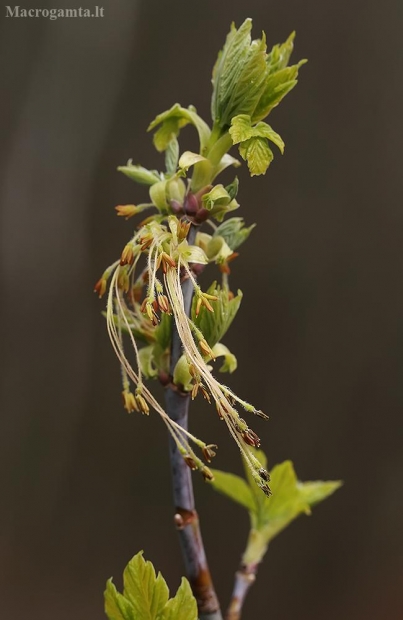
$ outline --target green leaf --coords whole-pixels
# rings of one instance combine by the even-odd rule
[[[127,565],[124,572],[124,588],[123,595],[117,591],[111,578],[107,583],[104,595],[105,601],[105,612],[110,620],[197,620],[197,604],[187,580],[183,578],[175,597],[169,599],[169,589],[164,579],[160,573],[156,574],[152,563],[144,560],[143,552],[139,552]]]
[[[274,46],[267,55],[265,33],[261,39],[251,41],[251,20],[247,19],[238,30],[233,24],[224,46],[219,55],[213,71],[213,78],[212,115],[215,125],[225,130],[231,123],[231,119],[239,115],[247,115],[251,117],[252,124],[265,118],[274,106],[295,86],[299,68],[303,61],[291,67],[287,67],[293,47],[294,32],[283,44]],[[240,125],[237,130],[242,131]]]
[[[146,378],[154,378],[158,375],[158,370],[155,364],[154,353],[154,345],[150,345],[139,349],[139,359],[141,371]]]
[[[150,198],[152,202],[159,210],[163,212],[167,210],[169,206],[167,200],[167,180],[162,180],[151,186],[149,192]]]
[[[148,132],[160,125],[153,138],[154,144],[158,151],[161,152],[165,150],[173,139],[178,137],[181,128],[190,123],[194,125],[198,131],[201,148],[201,152],[205,148],[211,132],[208,126],[198,115],[194,107],[183,108],[180,104],[176,104],[168,110],[158,115],[149,125]]]
[[[270,74],[274,73],[286,67],[288,64],[294,45],[294,40],[296,34],[294,30],[289,36],[287,40],[282,44],[278,44],[274,45],[271,51],[267,56],[267,63],[268,69]]]
[[[196,600],[193,595],[188,581],[183,577],[181,583],[174,598],[170,599],[163,610],[159,620],[197,620],[198,616]]]
[[[175,136],[169,143],[166,149],[165,154],[165,163],[167,174],[171,176],[175,174],[178,165],[179,151],[179,144]]]
[[[212,82],[213,86],[212,102],[211,106],[212,116],[213,120],[222,126],[229,123],[230,119],[227,110],[227,106],[233,91],[236,87],[237,82],[249,53],[251,39],[252,19],[246,19],[237,31],[234,24],[231,25],[231,29],[227,37],[223,48],[219,54],[213,70]]]
[[[237,503],[241,505],[252,513],[255,509],[255,505],[253,495],[250,486],[246,483],[244,479],[236,475],[212,469],[214,479],[211,483],[215,489]]]
[[[159,324],[154,330],[154,335],[156,340],[161,347],[164,352],[169,346],[171,341],[172,321],[173,320],[172,316],[165,313],[161,313],[161,319]]]
[[[227,191],[222,184],[218,184],[212,188],[212,190],[202,196],[202,200],[206,209],[210,210],[217,205],[222,206],[226,206],[232,201],[231,197]]]
[[[214,172],[213,181],[216,176],[217,176],[224,170],[231,165],[237,168],[241,166],[241,162],[232,156],[227,153],[221,158],[219,164],[214,168]]]
[[[282,139],[267,123],[260,121],[254,127],[252,125],[250,117],[246,115],[240,115],[233,118],[231,122],[231,127],[229,131],[233,142],[233,144],[244,142],[253,137],[267,138],[275,144],[276,144],[282,153],[284,152],[284,143]]]
[[[219,236],[223,238],[232,251],[238,248],[249,236],[256,224],[252,224],[249,228],[244,228],[244,222],[243,218],[237,217],[232,217],[220,224],[214,232],[214,236]]]
[[[221,343],[217,343],[212,349],[214,354],[214,358],[224,357],[224,362],[219,369],[220,372],[227,372],[232,373],[236,370],[237,366],[237,360],[235,356],[226,346]]]
[[[197,299],[193,298],[192,309],[192,320],[201,331],[210,347],[214,347],[217,342],[221,341],[226,332],[230,326],[238,311],[242,298],[242,293],[238,290],[238,295],[229,300],[227,289],[223,289],[214,281],[207,292],[218,297],[217,301],[212,302],[214,309],[214,313],[210,312],[203,305],[200,309],[199,315],[196,317],[195,313],[196,309]]]
[[[289,67],[285,67],[269,75],[265,85],[265,89],[252,116],[254,121],[264,119],[296,85],[299,70],[301,66],[307,62],[304,58],[297,64]]]
[[[124,585],[123,595],[132,605],[136,613],[135,620],[156,620],[157,616],[161,613],[168,600],[169,594],[168,586],[160,573],[156,575],[155,570],[151,562],[145,561],[141,551],[133,558],[125,568],[123,577]]]
[[[211,236],[205,233],[199,233],[197,239],[198,243],[203,249],[206,255],[209,262],[216,262],[217,264],[221,264],[225,262],[228,258],[233,253],[231,249],[227,244],[222,236],[216,235]]]
[[[262,138],[251,138],[240,144],[239,151],[242,158],[247,161],[251,176],[255,176],[265,174],[273,158],[273,154],[266,139]]]
[[[224,206],[220,205],[216,205],[212,208],[210,212],[210,216],[215,218],[217,221],[222,222],[227,214],[239,208],[239,203],[234,198],[229,204]]]
[[[121,172],[134,181],[140,184],[149,185],[153,185],[161,180],[159,175],[157,171],[152,170],[148,170],[140,165],[134,165],[130,162],[133,160],[129,160],[126,166],[120,166],[116,169]]]
[[[234,181],[232,183],[225,187],[225,188],[229,195],[231,199],[231,200],[235,199],[238,193],[239,186],[239,182],[238,177],[235,177]]]
[[[105,608],[105,612],[109,620],[140,620],[137,616],[134,608],[126,598],[117,591],[111,579],[108,580],[104,594]]]
[[[181,355],[181,356],[175,366],[173,374],[173,383],[176,385],[180,385],[183,391],[191,391],[193,386],[193,381],[189,371],[189,365],[187,359],[185,355]]]
[[[214,470],[214,488],[242,505],[248,510],[251,521],[251,528],[246,549],[243,558],[245,564],[260,562],[267,550],[269,543],[297,517],[301,514],[310,514],[312,507],[330,495],[341,486],[341,481],[320,481],[303,483],[298,481],[291,461],[286,461],[274,467],[270,472],[272,496],[267,498],[255,482],[248,466],[244,460],[245,471],[247,482],[237,476]],[[262,451],[254,449],[253,453],[264,469],[267,469],[267,459]]]
[[[257,123],[253,128],[253,137],[259,137],[266,138],[275,144],[283,155],[285,145],[280,135],[275,132],[267,123],[261,121],[261,122]]]
[[[241,114],[232,118],[231,122],[231,126],[229,130],[232,140],[234,145],[249,139],[253,134],[253,130],[251,122],[251,117],[246,114]]]
[[[343,485],[341,481],[313,481],[311,482],[297,483],[298,489],[300,494],[306,503],[311,507],[316,505],[334,493],[339,488]]]

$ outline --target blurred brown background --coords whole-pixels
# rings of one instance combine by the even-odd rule
[[[396,620],[403,617],[402,504],[402,328],[403,317],[402,228],[402,3],[397,0],[340,2],[238,0],[227,4],[213,1],[99,0],[105,11],[104,19],[9,19],[1,12],[1,302],[1,411],[0,415],[1,495],[0,524],[1,616],[10,620],[98,620],[104,617],[102,593],[106,579],[113,574],[117,583],[128,559],[141,548],[163,573],[175,590],[183,570],[173,524],[165,429],[156,417],[127,416],[120,405],[119,369],[107,337],[100,303],[92,292],[94,281],[118,254],[132,227],[114,216],[114,205],[144,200],[145,191],[114,171],[130,157],[154,169],[163,163],[145,130],[150,120],[175,102],[195,104],[202,115],[209,118],[210,70],[231,22],[253,16],[256,34],[266,29],[269,43],[282,42],[293,29],[297,30],[295,58],[309,57],[296,89],[269,118],[288,146],[284,158],[278,154],[266,177],[250,179],[244,167],[240,173],[241,216],[259,224],[234,265],[232,283],[244,291],[244,303],[226,342],[238,356],[239,367],[230,384],[272,416],[269,422],[255,424],[272,464],[291,457],[301,479],[344,478],[345,487],[306,518],[301,518],[273,543],[245,607],[245,619],[300,620]],[[228,600],[233,576],[247,533],[247,516],[196,478],[197,501],[212,570],[222,602]],[[236,471],[241,469],[236,448],[207,406],[193,408],[192,427],[221,446],[215,467]],[[72,4],[54,0],[39,6],[71,8]],[[183,144],[192,147],[194,136],[190,128]]]

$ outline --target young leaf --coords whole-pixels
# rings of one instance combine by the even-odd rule
[[[198,617],[196,600],[193,595],[188,581],[183,577],[181,583],[174,598],[170,599],[165,606],[158,620],[197,620]]]
[[[213,120],[222,126],[229,122],[226,107],[243,67],[244,62],[248,56],[251,42],[251,38],[252,20],[247,18],[237,31],[234,24],[231,25],[231,30],[227,36],[225,44],[223,48],[219,53],[217,60],[213,69],[212,84],[213,82],[213,89],[211,109]]]
[[[231,122],[231,126],[229,130],[232,139],[233,145],[243,142],[253,136],[253,130],[251,122],[251,117],[245,114],[241,114],[232,118]]]
[[[164,579],[160,573],[156,574],[152,563],[144,560],[143,552],[139,552],[128,564],[124,572],[124,588],[123,595],[117,591],[111,579],[107,583],[104,595],[105,603],[105,611],[109,620],[197,620],[197,604],[187,580],[183,578],[175,597],[169,599],[169,589]]]
[[[247,19],[238,29],[232,24],[223,49],[219,55],[213,71],[213,77],[212,116],[216,126],[224,129],[229,126],[234,116],[241,115],[250,115],[253,124],[264,119],[275,105],[295,86],[299,68],[303,62],[291,67],[287,67],[293,46],[294,32],[283,45],[274,46],[270,53],[266,54],[266,42],[264,32],[261,39],[251,41],[251,20]]]
[[[283,44],[279,44],[275,45],[267,56],[267,63],[268,69],[270,74],[274,73],[286,67],[288,64],[294,45],[293,43],[295,38],[295,31],[290,34],[288,38]]]
[[[289,67],[285,67],[275,72],[270,74],[266,82],[264,91],[253,114],[253,121],[261,120],[265,118],[297,84],[297,80],[299,68],[308,61],[302,60],[297,64]]]
[[[212,295],[216,295],[219,299],[213,302],[214,306],[214,313],[212,313],[202,306],[197,317],[196,312],[197,299],[195,297],[192,304],[192,320],[201,331],[210,347],[212,347],[222,339],[235,317],[240,305],[242,298],[242,292],[238,291],[238,295],[229,300],[227,289],[223,289],[214,281],[207,292]]]
[[[251,176],[255,176],[265,174],[270,164],[274,157],[266,139],[262,138],[251,138],[240,144],[239,151],[242,158],[247,161],[248,166]]]
[[[124,571],[123,579],[124,583],[123,595],[132,605],[136,613],[135,620],[155,620],[161,612],[168,601],[169,593],[168,587],[164,579],[160,573],[156,576],[155,569],[151,562],[145,561],[141,551],[129,562]]]

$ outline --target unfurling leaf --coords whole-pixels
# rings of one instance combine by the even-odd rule
[[[105,611],[109,620],[197,620],[197,605],[187,580],[183,578],[180,586],[174,598],[169,599],[169,589],[161,574],[156,575],[155,570],[151,562],[145,561],[140,551],[129,563],[124,572],[124,589],[122,594],[117,591],[111,579],[107,583],[104,595],[105,599]]]
[[[293,47],[294,32],[284,44],[274,46],[271,52],[267,54],[265,36],[263,32],[262,39],[251,40],[252,21],[248,18],[238,29],[233,24],[214,67],[212,76],[213,88],[211,111],[215,124],[222,128],[229,127],[232,119],[238,115],[249,115],[253,124],[264,119],[269,113],[294,86],[297,82],[298,71],[304,60],[292,67],[287,67]]]
[[[243,218],[237,217],[233,217],[223,222],[214,232],[214,236],[219,236],[223,238],[232,251],[236,250],[249,236],[256,224],[252,224],[249,228],[244,228],[244,222]]]

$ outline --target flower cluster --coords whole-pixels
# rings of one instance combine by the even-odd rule
[[[166,425],[186,463],[193,469],[199,469],[208,480],[212,473],[196,453],[194,446],[200,449],[208,464],[214,455],[216,446],[203,442],[172,420],[145,385],[144,379],[158,375],[163,382],[172,381],[174,377],[169,377],[170,339],[161,332],[170,330],[173,318],[183,348],[183,355],[177,365],[176,388],[190,391],[193,399],[200,393],[209,403],[214,403],[218,415],[224,421],[248,463],[258,484],[267,491],[267,476],[249,446],[259,447],[260,441],[235,408],[236,403],[248,411],[265,418],[264,414],[238,396],[214,377],[209,362],[216,357],[215,348],[209,345],[210,333],[204,335],[199,318],[207,312],[214,318],[214,306],[225,294],[229,303],[234,298],[226,286],[217,295],[202,291],[196,279],[197,266],[206,264],[208,259],[196,235],[195,244],[190,244],[187,238],[192,224],[184,218],[170,215],[161,222],[159,216],[142,225],[123,249],[120,259],[108,268],[94,288],[102,296],[109,286],[106,315],[109,336],[121,365],[124,407],[129,412],[137,411],[148,415],[151,408],[158,412]],[[185,312],[182,285],[184,279],[190,279],[194,292],[194,319]],[[134,366],[129,360],[124,347],[124,334],[126,334],[136,357]],[[141,261],[146,263],[141,269]]]
[[[285,145],[279,135],[262,121],[295,85],[301,63],[287,67],[293,45],[293,34],[284,44],[275,46],[267,54],[265,36],[254,42],[250,37],[251,21],[247,19],[238,30],[233,26],[213,71],[212,128],[200,118],[193,106],[184,108],[178,104],[158,116],[148,127],[154,131],[154,143],[158,152],[165,152],[165,173],[147,169],[130,161],[118,169],[135,182],[149,187],[150,202],[116,206],[117,215],[128,219],[151,207],[157,211],[138,225],[132,237],[124,247],[118,260],[107,268],[95,287],[101,298],[107,292],[106,318],[108,333],[121,366],[123,405],[128,412],[139,411],[147,416],[152,408],[160,415],[189,468],[200,470],[206,479],[212,479],[212,473],[197,453],[197,448],[208,464],[215,454],[216,446],[202,441],[171,419],[146,386],[145,379],[158,378],[163,384],[191,395],[194,400],[200,394],[214,407],[238,446],[255,481],[266,494],[270,494],[268,474],[253,452],[260,444],[260,439],[238,412],[239,407],[263,418],[267,416],[237,395],[214,376],[210,362],[218,357],[225,357],[220,371],[233,372],[237,364],[235,356],[220,342],[239,308],[242,294],[233,295],[229,287],[230,262],[238,256],[237,249],[248,237],[254,226],[246,228],[241,217],[225,217],[239,207],[237,178],[227,186],[216,182],[216,177],[229,166],[239,166],[240,162],[227,153],[233,145],[238,145],[240,156],[247,161],[251,175],[265,173],[273,157],[267,141],[275,143],[282,153]],[[189,123],[198,131],[200,146],[199,153],[186,151],[179,156],[178,134]],[[207,263],[217,263],[221,272],[222,284],[214,282],[206,292],[199,287],[197,276]],[[172,334],[175,329],[183,349],[173,368],[171,358]],[[190,312],[186,307],[183,291],[184,280],[190,282],[194,299]],[[124,340],[130,343],[130,355],[125,352]]]

